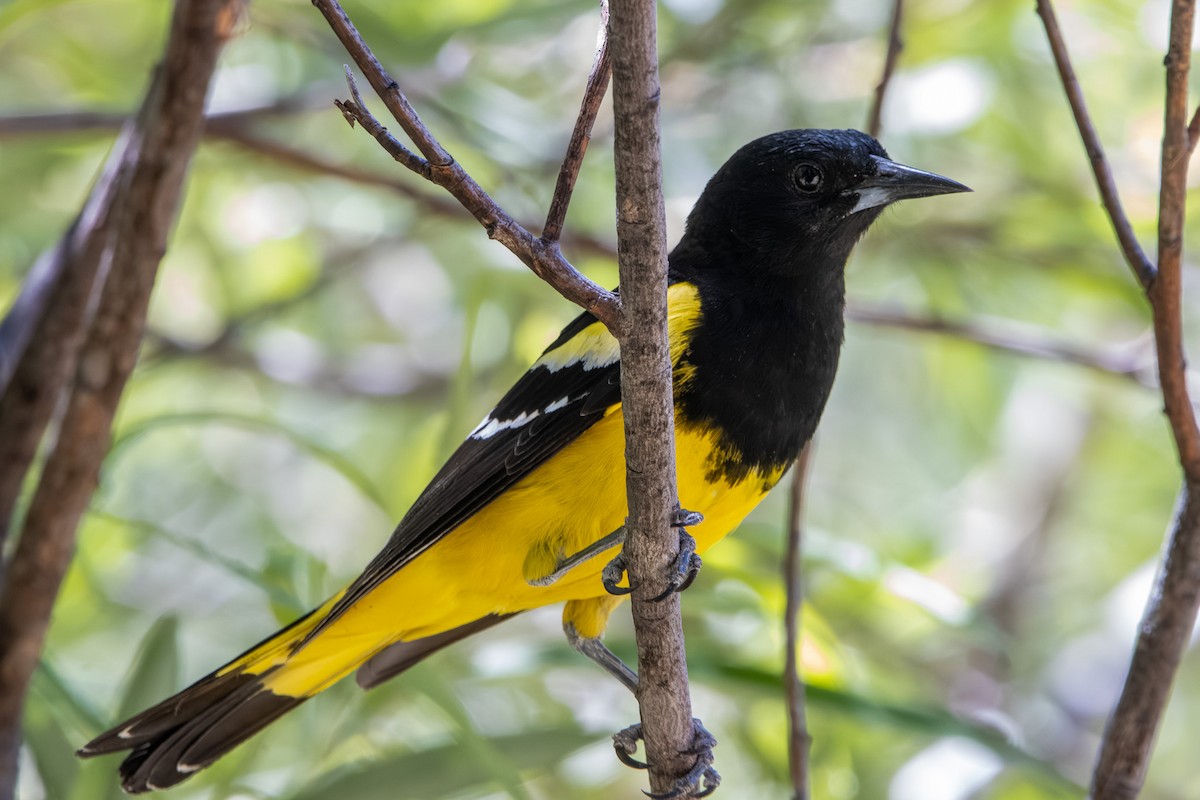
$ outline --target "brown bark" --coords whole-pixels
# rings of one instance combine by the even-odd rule
[[[613,0],[609,36],[613,65],[618,252],[623,308],[621,389],[626,433],[628,536],[625,548],[631,585],[640,681],[638,695],[652,791],[665,792],[694,765],[695,756],[686,754],[693,741],[693,726],[679,598],[674,592],[661,601],[652,600],[663,592],[668,568],[679,548],[679,535],[670,525],[678,504],[674,457],[673,406],[666,317],[667,257],[661,171],[655,2],[651,0]]]
[[[1169,529],[1160,567],[1145,610],[1126,682],[1101,742],[1089,795],[1096,800],[1131,800],[1141,793],[1157,731],[1169,699],[1171,686],[1200,608],[1200,431],[1188,391],[1182,333],[1181,265],[1187,165],[1200,129],[1200,112],[1188,118],[1188,80],[1195,0],[1173,0],[1169,44],[1166,60],[1166,95],[1160,190],[1157,264],[1150,263],[1132,233],[1100,143],[1089,116],[1050,0],[1038,0],[1037,6],[1104,203],[1128,263],[1145,290],[1151,311],[1157,356],[1159,384],[1183,474],[1179,506]]]
[[[135,363],[150,292],[178,206],[185,175],[202,130],[204,101],[220,48],[232,32],[241,9],[241,0],[179,0],[174,11],[166,52],[148,92],[130,142],[128,179],[113,198],[112,218],[104,246],[112,262],[79,356],[71,394],[28,512],[0,594],[0,800],[11,800],[14,790],[24,696],[39,657],[55,598],[74,549],[76,527],[98,480],[99,469],[110,440],[111,423],[125,383]]]
[[[787,527],[787,543],[783,570],[786,594],[785,625],[785,668],[784,681],[788,707],[789,729],[789,764],[794,800],[809,800],[809,752],[812,739],[808,732],[805,706],[806,698],[805,685],[800,674],[799,655],[801,644],[801,614],[804,596],[802,564],[805,485],[813,447],[811,440],[801,452],[793,467],[789,496]]]

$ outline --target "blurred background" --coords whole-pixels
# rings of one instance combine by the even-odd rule
[[[802,667],[808,683],[814,798],[1028,800],[1079,796],[1123,673],[1179,478],[1156,390],[1146,308],[1109,231],[1032,2],[935,0],[907,4],[900,64],[884,108],[882,141],[895,159],[967,182],[976,192],[889,210],[854,253],[847,285],[854,321],[809,474]],[[71,752],[103,727],[197,678],[319,601],[359,571],[450,451],[575,312],[444,196],[405,172],[331,106],[345,92],[341,48],[309,3],[254,0],[244,32],[226,50],[210,102],[216,123],[193,167],[185,205],[152,302],[150,328],[30,698],[21,797],[75,800],[118,798],[114,758],[78,763]],[[634,698],[564,644],[556,607],[522,617],[455,647],[368,695],[343,682],[166,797],[310,800],[321,798],[603,798],[636,796],[645,779],[614,760],[608,736],[638,718]],[[594,50],[598,13],[587,0],[347,1],[347,10],[433,130],[486,189],[536,230],[544,214]],[[734,149],[755,136],[787,127],[863,127],[885,55],[891,3],[884,0],[663,0],[661,20],[665,178],[672,241],[707,178]],[[108,151],[117,121],[138,103],[163,43],[170,4],[145,0],[13,0],[0,10],[0,311],[8,307],[33,259],[63,233]],[[706,560],[683,606],[697,712],[714,733],[725,798],[789,797],[782,679],[785,491],[778,491]],[[1153,242],[1167,1],[1079,0],[1059,3],[1064,31],[1136,230],[1148,248]],[[594,280],[615,285],[610,111],[604,108],[568,219],[565,254]],[[1200,663],[1184,660],[1143,798],[1200,797],[1193,724],[1200,709]],[[622,609],[607,641],[633,659],[632,628]],[[880,324],[880,319],[952,331],[932,334]]]

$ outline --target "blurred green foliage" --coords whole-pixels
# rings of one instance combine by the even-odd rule
[[[117,798],[113,759],[77,763],[70,751],[117,717],[196,678],[329,594],[368,560],[453,446],[574,312],[463,214],[435,215],[418,199],[301,170],[225,141],[209,140],[196,158],[182,215],[156,289],[147,339],[30,697],[22,797],[73,800]],[[1119,683],[1179,477],[1155,392],[1123,378],[995,351],[956,338],[853,325],[810,475],[804,643],[815,798],[1029,800],[1078,796]],[[1104,219],[1032,5],[1024,0],[908,3],[903,57],[884,112],[884,142],[896,159],[966,181],[977,193],[890,210],[858,249],[848,276],[852,301],[983,323],[1005,318],[1040,336],[1148,361],[1146,311]],[[544,609],[452,648],[370,695],[340,684],[168,796],[180,798],[600,798],[635,796],[644,779],[614,761],[606,736],[637,718],[634,700],[562,643],[556,609]],[[447,148],[516,216],[536,221],[544,211],[593,51],[597,12],[584,0],[353,1],[346,8]],[[661,19],[666,189],[673,236],[710,173],[743,141],[780,128],[862,126],[883,58],[890,4],[881,0],[664,0]],[[684,606],[697,710],[717,736],[724,797],[787,798],[780,565],[785,499],[778,492],[710,556]],[[169,4],[144,0],[16,0],[0,6],[0,114],[132,110],[162,46]],[[345,55],[308,3],[255,0],[245,29],[226,51],[211,100],[217,112],[296,99],[303,110],[248,121],[252,134],[421,187],[333,110]],[[1147,243],[1153,233],[1167,2],[1062,2],[1063,27],[1135,227]],[[113,139],[112,131],[90,130],[1,139],[0,310],[11,302],[29,265],[67,226]],[[1200,668],[1190,657],[1181,671],[1144,797],[1200,797],[1191,724],[1200,703]],[[604,111],[573,204],[567,231],[612,241],[611,120]],[[567,254],[600,283],[615,283],[613,260],[567,245]],[[628,615],[618,613],[609,643],[633,656]]]

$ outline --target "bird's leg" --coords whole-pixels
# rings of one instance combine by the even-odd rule
[[[696,541],[686,529],[703,521],[703,514],[678,508],[673,516],[672,527],[679,529],[679,550],[669,569],[666,589],[653,600],[661,600],[672,593],[684,591],[692,584],[702,565],[702,561],[696,553]],[[627,558],[622,550],[602,571],[602,582],[609,593],[619,595],[628,594],[633,591],[633,587],[622,587],[618,585],[624,576],[628,565]]]
[[[554,584],[572,569],[595,556],[613,547],[624,543],[626,530],[623,525],[612,532],[577,552],[560,559],[552,572],[547,575],[527,580],[529,584],[535,586],[548,586]]]
[[[689,772],[677,780],[669,792],[647,795],[654,800],[675,800],[682,797],[702,798],[710,795],[720,785],[721,777],[714,767],[713,748],[717,741],[704,727],[699,719],[693,718],[693,741],[688,753],[696,756],[696,762]],[[600,666],[619,681],[636,696],[639,683],[638,675],[596,637],[586,637],[579,634],[572,623],[566,622],[563,629],[571,646]],[[615,754],[621,762],[635,769],[647,769],[649,765],[632,757],[638,751],[638,741],[643,737],[641,723],[628,727],[613,736]]]
[[[602,642],[600,638],[580,635],[572,623],[564,622],[564,632],[570,646],[600,666],[636,696],[639,680],[638,675]]]

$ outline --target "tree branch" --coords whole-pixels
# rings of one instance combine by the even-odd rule
[[[667,325],[667,256],[661,164],[655,0],[614,0],[609,23],[609,41],[612,48],[618,251],[624,315],[621,342],[621,392],[626,441],[628,516],[626,545],[640,677],[638,695],[651,787],[657,793],[669,792],[697,762],[693,749],[694,733],[679,597],[674,591],[661,599],[670,565],[680,549],[678,532],[672,528],[672,515],[679,507],[676,479],[672,387]]]
[[[1124,209],[1102,145],[1092,123],[1082,91],[1070,62],[1069,55],[1052,5],[1050,0],[1037,0],[1037,12],[1042,19],[1057,68],[1088,156],[1102,201],[1119,242],[1126,261],[1143,287],[1148,289],[1156,278],[1156,269],[1138,243]]]
[[[608,49],[608,25],[609,21],[608,0],[601,0],[601,24],[597,54],[585,88],[584,96],[560,171],[541,237],[545,242],[557,242],[560,237],[575,183],[589,143],[594,123],[611,77],[611,62]]]
[[[14,791],[24,695],[39,657],[53,604],[74,548],[75,530],[97,481],[100,465],[110,439],[110,427],[124,384],[135,363],[149,295],[178,204],[188,164],[201,135],[204,100],[220,48],[234,29],[241,7],[241,0],[179,0],[174,11],[166,52],[144,101],[129,148],[132,164],[128,178],[112,201],[113,217],[104,248],[112,260],[86,339],[80,350],[72,393],[27,515],[0,594],[0,800],[11,800]]]
[[[901,51],[904,45],[901,35],[901,29],[903,14],[903,0],[894,0],[889,32],[888,44],[881,77],[875,89],[874,98],[868,118],[866,132],[878,139],[881,131],[883,102]]]
[[[1188,79],[1192,31],[1194,26],[1194,0],[1175,0],[1172,7],[1170,45],[1166,60],[1166,102],[1161,167],[1158,238],[1158,276],[1147,292],[1152,308],[1160,378],[1167,416],[1171,424],[1181,464],[1189,483],[1200,484],[1200,432],[1188,393],[1182,326],[1182,252],[1187,183],[1188,149]]]
[[[1149,358],[1141,355],[1137,346],[1125,345],[1123,353],[1086,347],[1058,341],[1045,332],[1027,333],[1010,322],[1002,327],[997,323],[984,323],[978,320],[949,320],[933,315],[916,313],[880,306],[856,303],[847,305],[846,318],[859,324],[935,334],[970,342],[1010,354],[1075,365],[1100,372],[1127,378],[1149,388],[1158,387]]]
[[[136,154],[136,132],[132,123],[122,132],[105,167],[74,222],[61,240],[38,260],[22,288],[21,294],[0,326],[0,542],[0,577],[2,573],[4,546],[24,481],[57,401],[76,367],[78,351],[84,337],[97,276],[106,268],[115,199],[126,183]]]
[[[784,678],[789,720],[789,763],[793,789],[793,800],[808,800],[809,775],[808,756],[811,740],[807,727],[805,708],[805,686],[799,670],[799,653],[801,645],[801,616],[804,594],[802,565],[804,490],[813,446],[811,440],[801,452],[793,467],[789,496],[786,553],[783,568],[786,594],[785,625],[785,671]]]
[[[584,277],[563,257],[556,242],[548,242],[535,237],[499,206],[447,152],[423,124],[395,81],[386,73],[336,0],[314,0],[314,4],[321,12],[371,85],[420,152],[420,156],[411,152],[392,136],[367,110],[351,81],[352,100],[338,102],[338,106],[349,121],[360,123],[400,163],[426,179],[446,189],[484,226],[490,237],[502,243],[535,273],[566,298],[587,310],[617,333],[620,320],[620,300],[616,295]]]
[[[1187,163],[1191,147],[1188,118],[1188,78],[1195,11],[1194,0],[1173,0],[1169,44],[1166,60],[1166,95],[1159,209],[1158,274],[1146,291],[1152,311],[1162,394],[1184,475],[1184,485],[1141,625],[1125,686],[1104,734],[1093,777],[1091,796],[1097,800],[1126,800],[1137,797],[1143,785],[1154,741],[1182,655],[1193,630],[1200,601],[1200,434],[1188,392],[1182,334],[1181,281],[1182,237],[1185,212]]]

